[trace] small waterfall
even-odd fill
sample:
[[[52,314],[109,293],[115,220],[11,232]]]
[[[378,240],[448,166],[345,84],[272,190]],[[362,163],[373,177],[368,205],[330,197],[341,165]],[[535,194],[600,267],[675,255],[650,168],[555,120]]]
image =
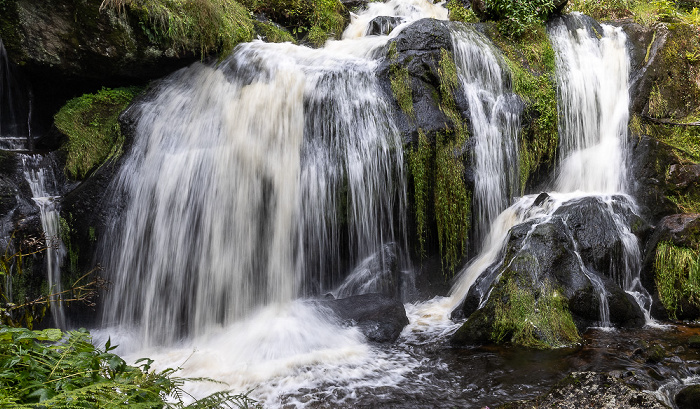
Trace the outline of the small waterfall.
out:
[[[46,245],[46,252],[45,257],[49,290],[49,294],[57,294],[62,292],[61,275],[61,267],[67,251],[60,237],[60,223],[58,187],[53,172],[55,167],[50,158],[39,155],[21,155],[25,178],[30,186],[34,201],[39,208],[43,232]],[[66,321],[64,307],[56,296],[51,301],[51,306],[50,310],[54,321],[54,325],[60,328],[66,328]]]
[[[374,76],[375,62],[326,50],[314,50],[287,44],[267,44],[257,41],[240,46],[236,53],[217,67],[196,64],[165,79],[154,97],[132,108],[137,119],[136,140],[119,175],[116,191],[123,191],[129,199],[125,215],[114,225],[111,242],[106,244],[107,266],[115,273],[105,318],[106,323],[140,323],[148,342],[171,342],[185,334],[203,334],[213,325],[229,324],[252,312],[258,306],[291,301],[300,294],[325,292],[338,284],[349,268],[391,242],[404,241],[401,225],[393,216],[404,213],[406,199],[401,140]]]
[[[448,20],[448,10],[440,4],[435,4],[428,0],[390,0],[385,2],[371,2],[367,4],[366,9],[358,15],[351,14],[351,21],[349,25],[343,33],[343,39],[355,39],[363,37],[367,34],[371,21],[378,17],[388,17],[401,19],[404,27],[414,21],[424,18],[432,18],[442,20]],[[395,36],[401,29],[391,33]]]
[[[0,39],[0,149],[16,151],[24,151],[31,150],[33,141],[31,136],[29,123],[30,119],[30,104],[26,97],[32,94],[23,88],[21,83],[7,55],[2,39]]]
[[[476,243],[482,243],[492,223],[501,212],[509,206],[511,198],[518,191],[518,163],[517,138],[520,126],[520,107],[509,89],[510,79],[510,72],[503,68],[505,64],[497,50],[483,35],[472,30],[463,29],[452,32],[455,60],[465,97],[468,102],[472,136],[475,140],[474,159],[475,185],[474,190],[474,218],[478,223],[476,231]]]
[[[554,190],[562,192],[572,192],[578,190],[585,192],[616,193],[625,191],[626,165],[624,158],[627,147],[627,126],[629,115],[629,98],[628,83],[630,64],[626,48],[626,37],[621,28],[603,25],[600,32],[591,32],[597,29],[597,23],[588,17],[578,14],[568,16],[568,26],[562,21],[555,22],[550,28],[549,35],[556,53],[557,77],[559,96],[558,104],[561,166]]]

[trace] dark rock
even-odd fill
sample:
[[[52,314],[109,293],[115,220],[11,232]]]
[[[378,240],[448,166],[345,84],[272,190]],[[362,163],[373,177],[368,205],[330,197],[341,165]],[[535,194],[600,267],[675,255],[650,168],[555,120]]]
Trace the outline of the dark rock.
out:
[[[366,7],[369,2],[369,0],[340,0],[341,3],[348,9],[357,9]]]
[[[379,70],[379,75],[387,89],[387,93],[392,94],[389,80],[392,66],[404,68],[408,71],[415,113],[415,120],[411,120],[396,106],[395,110],[400,116],[396,122],[405,136],[407,142],[417,142],[418,128],[427,134],[430,139],[434,139],[435,132],[452,130],[451,122],[438,106],[439,102],[435,97],[439,95],[440,79],[438,70],[442,49],[452,52],[453,48],[449,26],[454,23],[428,19],[424,19],[416,22],[407,27],[388,45],[389,49],[395,48],[395,53],[392,57],[385,60]],[[461,91],[455,93],[459,111],[465,112],[467,107]]]
[[[678,392],[674,399],[675,403],[679,409],[696,409],[700,408],[700,385],[690,385]]]
[[[396,341],[404,327],[409,323],[403,304],[397,300],[381,294],[363,294],[342,299],[332,300],[318,300],[313,303],[328,308],[343,322],[347,325],[356,326],[370,341],[382,343],[390,343]]]
[[[634,144],[630,156],[630,168],[631,192],[640,208],[640,215],[654,225],[663,217],[678,212],[678,206],[669,199],[673,192],[674,179],[667,181],[666,176],[670,167],[682,163],[671,147],[664,143],[647,136],[633,137]],[[688,193],[684,191],[679,193]]]
[[[396,27],[404,21],[401,17],[380,16],[375,18],[370,22],[367,30],[366,35],[387,35]]]
[[[640,391],[630,385],[635,379],[627,379],[622,375],[591,372],[574,372],[554,386],[550,392],[534,399],[512,402],[502,406],[500,408],[516,409],[545,408],[571,409],[588,408],[603,408],[614,407],[618,409],[667,409],[667,406],[662,403],[650,392]]]
[[[566,314],[570,314],[580,331],[601,320],[601,290],[606,292],[611,324],[623,327],[642,327],[645,322],[643,312],[631,296],[620,287],[624,284],[624,268],[618,271],[614,267],[623,265],[623,238],[615,220],[631,222],[638,220],[627,198],[619,196],[607,201],[597,197],[589,197],[572,200],[560,206],[547,221],[535,220],[523,223],[512,228],[504,253],[504,259],[489,268],[476,280],[462,307],[463,314],[469,318],[453,337],[453,344],[460,345],[492,341],[493,327],[496,323],[495,312],[509,305],[512,293],[504,287],[515,283],[519,291],[530,295],[518,295],[539,302],[541,297],[546,297],[542,301],[547,304],[547,291],[554,297],[564,297],[567,301],[568,311],[560,310],[562,320],[566,321]],[[487,300],[481,309],[474,311],[487,295]]]

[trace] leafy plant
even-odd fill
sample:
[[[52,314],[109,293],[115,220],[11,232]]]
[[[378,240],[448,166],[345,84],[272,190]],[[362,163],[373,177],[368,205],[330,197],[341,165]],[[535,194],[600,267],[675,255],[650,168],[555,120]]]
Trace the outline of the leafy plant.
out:
[[[516,37],[521,35],[533,28],[542,25],[554,10],[555,6],[553,0],[533,0],[529,1],[517,0],[492,0],[487,3],[487,14],[498,21],[499,29],[505,34]]]
[[[108,339],[103,349],[96,348],[91,342],[90,334],[84,329],[65,333],[57,329],[38,331],[0,326],[0,407],[24,408],[96,408],[173,408],[259,408],[256,402],[246,396],[225,391],[216,393],[200,400],[195,400],[182,389],[186,381],[212,381],[204,378],[192,379],[176,377],[177,369],[168,369],[158,372],[151,370],[152,359],[137,360],[137,366],[130,366],[121,358],[112,352],[115,348]],[[184,403],[186,397],[195,401],[190,404]]]
[[[700,306],[700,253],[695,249],[686,248],[677,246],[670,242],[662,242],[657,245],[654,264],[655,274],[655,280],[661,302],[668,311],[671,318],[675,318],[677,313],[682,307],[683,299],[696,306]]]

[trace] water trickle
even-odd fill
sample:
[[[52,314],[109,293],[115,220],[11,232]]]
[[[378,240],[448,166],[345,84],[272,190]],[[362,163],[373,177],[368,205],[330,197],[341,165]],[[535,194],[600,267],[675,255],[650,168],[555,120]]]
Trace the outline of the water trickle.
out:
[[[53,170],[56,166],[49,157],[38,155],[21,155],[22,164],[25,177],[30,187],[34,201],[40,209],[40,215],[46,247],[45,257],[49,290],[49,294],[60,294],[62,290],[61,277],[61,267],[67,252],[60,235],[59,190]],[[54,296],[51,300],[51,306],[50,311],[56,327],[66,328],[66,318],[63,304],[58,300],[59,296]]]
[[[31,95],[29,91],[24,88],[18,78],[14,68],[11,63],[7,55],[2,39],[0,39],[0,149],[18,151],[32,150],[32,141],[29,124],[30,116],[30,104],[26,97]]]

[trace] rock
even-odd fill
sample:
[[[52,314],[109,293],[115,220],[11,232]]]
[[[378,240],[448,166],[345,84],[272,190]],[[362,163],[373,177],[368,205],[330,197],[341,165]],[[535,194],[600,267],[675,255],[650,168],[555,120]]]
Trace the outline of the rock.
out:
[[[369,2],[369,0],[340,0],[341,3],[348,9],[357,9],[366,7]]]
[[[407,27],[394,39],[388,44],[389,50],[394,49],[395,53],[392,57],[385,60],[379,70],[379,75],[386,89],[388,94],[392,94],[390,79],[392,67],[399,67],[408,71],[413,106],[415,113],[415,120],[410,120],[397,105],[395,110],[400,116],[396,122],[405,136],[406,142],[416,142],[419,128],[433,141],[435,133],[452,129],[451,122],[440,109],[438,97],[440,85],[439,62],[442,57],[442,50],[452,52],[453,48],[450,31],[451,22],[447,22],[430,19],[424,19],[416,22]],[[460,112],[466,112],[467,107],[461,91],[456,91],[455,95]]]
[[[691,336],[688,340],[688,345],[692,348],[700,348],[700,336],[696,336]]]
[[[336,300],[323,300],[313,301],[318,305],[329,309],[346,325],[356,326],[370,341],[382,343],[390,343],[396,341],[403,329],[409,322],[403,305],[400,301],[381,294],[364,294]]]
[[[684,388],[678,392],[674,399],[675,403],[679,409],[700,409],[700,385],[691,385]]]
[[[534,399],[512,402],[499,407],[503,409],[513,409],[550,408],[555,409],[604,408],[627,409],[667,409],[667,405],[661,404],[652,392],[640,391],[630,386],[622,377],[604,373],[590,372],[573,372],[566,378],[555,385],[550,392]]]
[[[380,16],[373,19],[370,23],[366,35],[387,35],[396,27],[404,21],[401,17]]]
[[[511,342],[522,345],[549,348],[571,344],[578,339],[577,326],[579,331],[601,320],[601,291],[606,291],[610,322],[616,326],[629,327],[642,327],[645,322],[641,308],[620,286],[626,281],[622,271],[616,271],[615,266],[623,265],[623,240],[628,239],[619,233],[623,229],[616,225],[616,220],[637,221],[627,198],[619,196],[607,201],[595,196],[572,200],[560,206],[548,220],[533,220],[513,227],[504,251],[505,258],[489,268],[476,281],[462,306],[463,314],[469,318],[451,339],[454,346],[490,342]],[[482,309],[473,310],[487,297]]]

